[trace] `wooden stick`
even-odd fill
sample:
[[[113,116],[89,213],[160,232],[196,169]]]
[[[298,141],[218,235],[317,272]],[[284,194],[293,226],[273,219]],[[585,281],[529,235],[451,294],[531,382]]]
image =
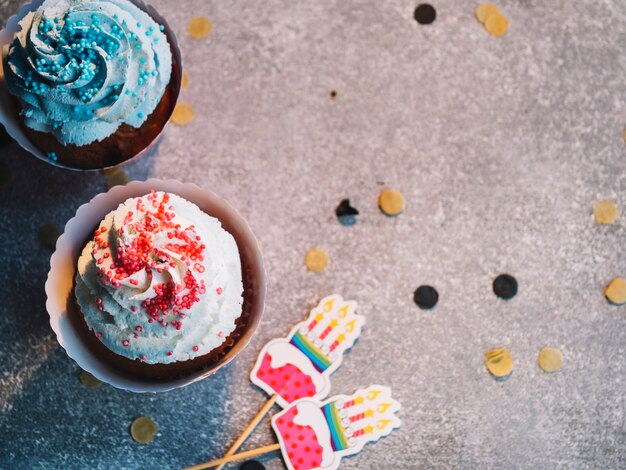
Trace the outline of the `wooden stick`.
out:
[[[213,467],[233,461],[246,459],[252,457],[275,451],[280,449],[280,444],[276,443],[259,448],[224,457],[208,462],[185,468],[182,470],[199,470]]]
[[[275,402],[277,398],[277,394],[273,394],[266,402],[257,414],[250,422],[246,428],[238,438],[232,445],[228,450],[224,457],[228,457],[232,455],[237,451],[267,413],[272,406]],[[224,464],[220,464],[216,470],[220,470],[223,468]]]

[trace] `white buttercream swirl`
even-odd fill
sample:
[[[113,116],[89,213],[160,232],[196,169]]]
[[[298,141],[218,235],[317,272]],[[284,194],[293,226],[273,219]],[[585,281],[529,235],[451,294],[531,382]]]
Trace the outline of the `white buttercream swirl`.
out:
[[[161,192],[153,192],[148,195],[128,200],[106,216],[96,231],[95,237],[85,247],[79,259],[76,281],[76,296],[89,328],[114,352],[130,359],[140,359],[147,363],[167,363],[188,360],[208,353],[222,344],[235,327],[235,320],[241,315],[243,286],[240,258],[235,240],[221,225],[219,221],[203,212],[194,204],[178,196]]]

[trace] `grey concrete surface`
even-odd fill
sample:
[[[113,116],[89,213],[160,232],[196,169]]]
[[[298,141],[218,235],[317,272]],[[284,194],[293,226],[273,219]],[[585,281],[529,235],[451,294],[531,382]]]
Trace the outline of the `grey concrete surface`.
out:
[[[611,306],[602,297],[603,286],[615,276],[626,275],[625,215],[613,226],[595,226],[590,210],[596,199],[611,198],[626,212],[626,159],[623,133],[626,122],[626,3],[622,1],[497,1],[511,23],[504,38],[489,37],[472,15],[476,2],[453,0],[434,2],[439,15],[432,26],[420,26],[411,18],[416,2],[363,0],[347,2],[153,0],[178,33],[190,82],[181,98],[194,104],[198,117],[188,127],[169,126],[156,154],[127,168],[132,178],[161,177],[194,182],[221,194],[243,213],[262,242],[270,280],[266,316],[249,348],[216,376],[184,389],[154,396],[130,394],[107,386],[89,391],[78,382],[79,370],[56,343],[48,326],[43,288],[51,251],[37,244],[36,229],[48,220],[63,225],[81,204],[106,188],[103,176],[56,170],[30,157],[13,144],[0,149],[0,161],[14,169],[15,183],[0,193],[0,467],[10,469],[102,469],[177,468],[220,456],[266,399],[246,378],[258,351],[271,338],[284,335],[324,295],[335,292],[357,300],[368,322],[361,338],[333,378],[333,393],[346,392],[377,382],[389,385],[403,405],[403,428],[342,464],[343,469],[626,469],[626,307]],[[483,368],[483,353],[495,346],[508,346],[516,363],[514,374],[504,383],[496,383]],[[377,193],[387,185],[401,190],[408,200],[405,214],[390,220],[376,208]],[[127,434],[131,420],[145,413],[159,424],[159,433],[152,445],[136,445]],[[520,294],[507,303],[491,293],[491,279],[503,271],[518,277]],[[544,344],[561,349],[565,360],[562,371],[548,375],[536,367],[537,352]],[[423,282],[437,287],[441,297],[436,309],[425,313],[412,304],[412,291]],[[331,265],[320,275],[305,271],[302,256],[313,245],[328,251]],[[185,23],[195,14],[210,17],[214,30],[205,42],[188,39]],[[355,227],[341,227],[333,209],[346,196],[360,212]],[[267,420],[244,447],[250,448],[274,442]],[[3,22],[20,2],[3,1],[0,10]],[[269,469],[284,468],[279,456],[262,459]]]

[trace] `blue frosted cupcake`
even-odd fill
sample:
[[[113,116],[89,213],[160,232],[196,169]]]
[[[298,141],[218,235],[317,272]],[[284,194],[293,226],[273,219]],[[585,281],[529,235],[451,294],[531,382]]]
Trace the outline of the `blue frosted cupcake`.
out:
[[[3,50],[3,65],[7,88],[13,97],[21,128],[33,144],[53,162],[68,167],[83,169],[97,169],[117,165],[137,155],[156,139],[171,115],[180,89],[180,59],[175,39],[162,20],[140,3],[127,0],[45,0],[37,9],[26,14],[18,24],[22,27],[9,46]]]

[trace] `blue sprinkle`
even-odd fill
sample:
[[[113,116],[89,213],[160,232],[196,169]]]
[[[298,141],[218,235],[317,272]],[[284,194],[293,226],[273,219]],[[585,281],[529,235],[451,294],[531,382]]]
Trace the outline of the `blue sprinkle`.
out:
[[[164,25],[159,25],[159,29],[160,31],[164,31],[165,29]]]

